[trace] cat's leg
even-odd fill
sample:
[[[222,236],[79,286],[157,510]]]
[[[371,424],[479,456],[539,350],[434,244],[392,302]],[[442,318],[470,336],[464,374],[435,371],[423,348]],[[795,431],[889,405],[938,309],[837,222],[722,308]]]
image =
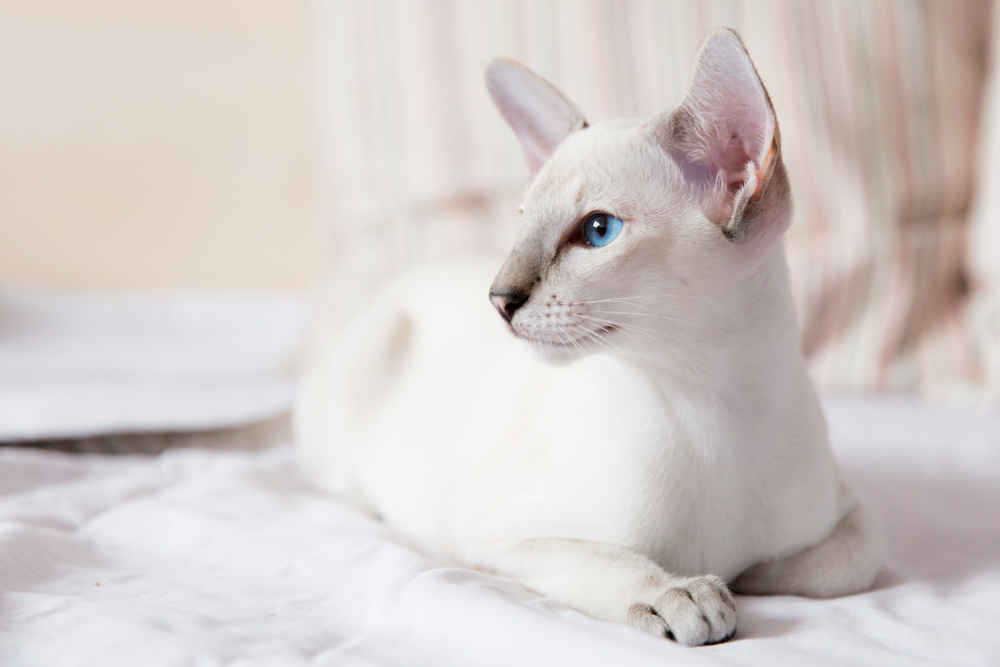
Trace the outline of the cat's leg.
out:
[[[478,552],[476,561],[516,580],[537,592],[556,599],[595,618],[627,624],[656,636],[672,638],[681,644],[699,645],[724,641],[732,637],[736,630],[735,606],[724,581],[716,576],[677,577],[670,574],[644,555],[622,548],[602,543],[569,539],[535,539]]]
[[[738,576],[732,583],[733,590],[745,594],[765,595],[772,594],[790,594],[819,598],[829,598],[861,592],[870,588],[883,563],[884,549],[880,531],[873,518],[861,505],[855,504],[824,541],[797,553],[780,559],[755,564]]]

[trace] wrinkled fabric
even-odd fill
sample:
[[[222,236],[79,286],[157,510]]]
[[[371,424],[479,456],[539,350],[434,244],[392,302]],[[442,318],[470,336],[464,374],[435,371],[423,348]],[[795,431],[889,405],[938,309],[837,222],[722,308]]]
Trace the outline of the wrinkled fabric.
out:
[[[257,453],[175,449],[155,458],[73,455],[22,448],[0,448],[0,663],[7,665],[556,665],[650,665],[999,664],[1000,650],[1000,418],[881,399],[836,399],[826,401],[837,453],[848,479],[885,525],[890,559],[873,592],[827,601],[788,597],[737,597],[739,630],[735,640],[721,646],[687,649],[622,626],[598,622],[503,579],[455,567],[422,554],[374,520],[312,487],[295,464],[288,446]]]

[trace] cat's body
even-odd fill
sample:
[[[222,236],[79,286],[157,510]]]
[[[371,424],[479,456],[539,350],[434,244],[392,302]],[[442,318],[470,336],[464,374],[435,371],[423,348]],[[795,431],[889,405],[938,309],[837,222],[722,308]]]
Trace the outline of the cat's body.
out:
[[[790,201],[773,110],[736,36],[722,31],[706,42],[689,96],[674,113],[653,120],[608,122],[588,128],[577,110],[556,91],[512,63],[496,63],[487,74],[493,96],[517,132],[538,175],[526,197],[521,235],[489,290],[499,318],[484,297],[500,262],[469,259],[423,270],[387,287],[306,378],[296,412],[300,459],[325,487],[384,517],[390,525],[471,565],[503,573],[592,615],[696,644],[725,639],[735,631],[735,612],[723,579],[747,591],[829,596],[867,588],[879,566],[878,536],[839,480],[820,406],[802,359],[780,235],[789,221]],[[713,113],[700,98],[716,103],[719,74],[736,78],[734,102]]]
[[[605,355],[592,355],[565,367],[546,364],[510,335],[482,294],[500,265],[486,259],[466,259],[419,271],[383,291],[367,318],[356,322],[325,367],[329,375],[312,374],[311,384],[332,378],[332,387],[308,386],[300,404],[299,421],[321,424],[326,432],[301,441],[308,468],[338,491],[381,515],[391,524],[472,562],[479,544],[501,540],[561,537],[615,544],[637,550],[685,575],[712,573],[729,580],[757,561],[800,550],[825,538],[844,512],[837,491],[837,473],[825,440],[820,410],[801,363],[776,364],[768,341],[759,341],[750,359],[724,359],[724,350],[703,350],[725,366],[723,382],[733,389],[721,409],[706,409],[703,382],[687,373],[655,379],[644,367]],[[431,293],[440,312],[427,312],[425,295]],[[690,362],[702,368],[705,360],[697,353]]]

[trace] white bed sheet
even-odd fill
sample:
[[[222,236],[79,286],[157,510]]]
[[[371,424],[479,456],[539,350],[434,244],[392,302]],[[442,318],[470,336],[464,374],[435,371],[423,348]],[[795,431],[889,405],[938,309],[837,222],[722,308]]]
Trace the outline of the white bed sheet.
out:
[[[271,417],[290,409],[294,388],[289,368],[306,319],[307,300],[299,295],[170,293],[124,295],[66,294],[0,285],[0,441],[76,437],[130,431],[176,431],[234,426]]]
[[[826,401],[836,448],[847,477],[885,523],[890,561],[874,592],[825,602],[789,597],[738,597],[739,631],[733,642],[691,650],[615,625],[597,622],[504,580],[432,562],[338,500],[317,493],[294,466],[287,447],[255,454],[176,449],[158,457],[80,456],[18,448],[0,449],[0,664],[7,665],[627,665],[824,665],[1000,664],[1000,416],[947,411],[900,400],[840,398]]]

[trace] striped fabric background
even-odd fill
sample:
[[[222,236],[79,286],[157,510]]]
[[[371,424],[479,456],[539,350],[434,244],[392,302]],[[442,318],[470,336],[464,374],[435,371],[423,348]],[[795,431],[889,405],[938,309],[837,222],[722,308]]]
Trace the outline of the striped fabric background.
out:
[[[978,142],[979,156],[972,210],[970,214],[967,249],[967,260],[970,283],[970,298],[965,310],[965,327],[979,352],[984,382],[980,383],[985,390],[977,392],[981,403],[992,406],[1000,405],[1000,186],[1000,84],[1000,55],[996,46],[1000,41],[1000,17],[995,10],[992,23],[990,70],[984,95],[982,130]]]
[[[328,296],[334,322],[355,307],[381,278],[421,261],[462,250],[507,251],[518,221],[514,209],[529,179],[518,146],[484,91],[480,68],[489,57],[503,55],[521,61],[560,87],[594,121],[615,117],[652,115],[672,108],[683,96],[699,45],[714,26],[738,28],[775,103],[796,203],[796,218],[786,237],[805,350],[818,383],[833,389],[908,390],[953,394],[975,388],[982,381],[981,356],[963,324],[963,305],[969,285],[965,272],[968,210],[973,196],[980,103],[986,77],[992,8],[988,0],[675,1],[659,0],[316,0],[319,105],[327,169],[328,211],[334,259]]]

